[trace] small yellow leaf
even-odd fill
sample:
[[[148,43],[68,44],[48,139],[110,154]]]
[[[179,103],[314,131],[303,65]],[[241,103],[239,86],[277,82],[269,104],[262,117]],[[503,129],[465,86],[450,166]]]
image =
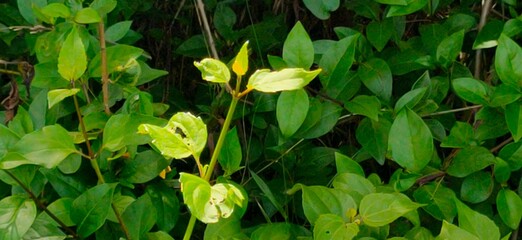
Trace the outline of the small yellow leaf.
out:
[[[239,52],[236,57],[232,66],[232,70],[239,76],[241,76],[245,75],[248,70],[248,49],[247,47],[249,42],[247,41],[246,41],[241,48]]]

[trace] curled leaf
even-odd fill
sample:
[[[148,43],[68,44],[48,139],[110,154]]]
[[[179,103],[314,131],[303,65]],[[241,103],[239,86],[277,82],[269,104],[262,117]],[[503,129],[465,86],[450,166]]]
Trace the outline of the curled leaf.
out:
[[[247,86],[248,89],[254,89],[263,92],[274,92],[292,90],[296,90],[301,88],[305,86],[315,78],[321,71],[321,69],[310,71],[305,70],[301,68],[288,68],[280,71],[276,71],[270,72],[270,70],[266,69],[257,70],[249,79]]]
[[[206,58],[199,62],[194,62],[194,64],[201,72],[204,80],[216,83],[227,83],[230,79],[230,72],[227,66],[222,62],[218,60],[209,58]]]

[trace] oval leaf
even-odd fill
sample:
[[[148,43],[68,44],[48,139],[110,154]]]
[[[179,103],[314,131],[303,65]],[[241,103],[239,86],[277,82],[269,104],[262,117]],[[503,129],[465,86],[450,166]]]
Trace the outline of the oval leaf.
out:
[[[494,163],[495,163],[495,158],[493,154],[487,149],[483,147],[479,146],[473,146],[464,148],[456,154],[450,166],[448,167],[447,172],[449,175],[457,177],[465,177],[473,173],[481,170]]]
[[[24,234],[29,230],[37,215],[37,211],[35,203],[31,200],[26,198],[19,195],[15,195],[4,198],[0,202],[0,239],[23,239]]]
[[[359,230],[359,226],[355,223],[347,223],[339,216],[331,214],[324,214],[320,215],[313,230],[314,239],[319,240],[336,240],[340,239],[345,240],[350,240],[357,236]]]
[[[315,78],[321,71],[321,68],[313,71],[307,71],[303,69],[299,68],[288,68],[280,71],[275,71],[271,72],[267,69],[257,70],[249,79],[247,86],[248,89],[254,89],[263,92],[276,92],[288,90],[296,90],[301,88],[305,86]]]
[[[227,66],[221,61],[209,58],[206,58],[199,62],[194,62],[194,64],[200,71],[204,80],[216,83],[227,83],[230,79],[230,72]]]
[[[522,65],[522,49],[517,43],[507,36],[502,33],[498,41],[498,46],[495,55],[495,66],[496,72],[503,83],[513,86],[522,86],[522,68],[518,67]]]
[[[501,189],[498,194],[496,200],[496,204],[500,217],[505,224],[514,230],[518,228],[522,217],[522,200],[518,194],[511,190],[507,189]]]
[[[364,224],[373,227],[377,227],[384,226],[394,221],[398,218],[418,208],[423,205],[411,201],[406,195],[398,193],[373,193],[365,196],[361,201],[359,210]]]
[[[77,27],[73,27],[71,31],[66,38],[60,50],[58,60],[58,71],[63,78],[69,81],[74,81],[81,77],[85,71],[87,67],[87,58],[85,50],[84,45],[79,35]]]
[[[242,159],[242,151],[238,135],[237,130],[234,126],[227,134],[225,138],[225,143],[220,151],[218,159],[221,166],[225,172],[224,175],[226,177],[231,175],[235,172],[239,170]]]
[[[243,76],[248,70],[248,63],[249,65],[248,56],[248,41],[244,43],[236,57],[232,66],[233,71],[239,76]]]
[[[294,26],[288,35],[284,43],[282,56],[288,67],[308,69],[312,66],[314,58],[314,51],[313,44],[308,34],[299,20]]]
[[[308,95],[305,90],[299,88],[298,90],[282,92],[279,97],[277,103],[276,113],[278,124],[283,136],[288,137],[292,136],[299,128],[305,120],[309,107],[309,100]]]
[[[132,24],[132,21],[123,21],[114,24],[109,27],[105,32],[105,37],[106,41],[111,42],[116,42],[124,37],[129,31]]]
[[[362,62],[357,72],[361,80],[366,87],[372,92],[380,98],[385,101],[390,101],[392,93],[392,73],[388,65],[384,60],[377,58],[372,58],[366,62]]]
[[[87,237],[93,233],[103,225],[111,209],[111,205],[114,189],[117,184],[101,184],[89,189],[73,201],[71,212],[71,218],[77,225],[77,233],[83,237]]]
[[[80,90],[81,89],[75,88],[71,89],[58,89],[50,90],[48,93],[48,98],[47,96],[48,102],[48,107],[49,109],[56,104],[60,102],[64,99],[70,96],[77,94]]]
[[[74,21],[81,24],[87,24],[100,22],[102,20],[100,16],[96,10],[92,8],[88,7],[86,8],[84,8],[78,11],[74,17]]]
[[[471,78],[457,78],[452,81],[453,87],[458,96],[467,101],[472,103],[479,104],[487,104],[489,100],[489,87],[484,82]]]

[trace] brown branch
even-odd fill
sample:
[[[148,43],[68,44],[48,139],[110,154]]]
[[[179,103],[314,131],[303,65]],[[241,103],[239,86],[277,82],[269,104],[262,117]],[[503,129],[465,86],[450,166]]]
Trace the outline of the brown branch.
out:
[[[197,12],[201,20],[200,23],[202,23],[208,43],[212,53],[212,57],[215,59],[219,59],[219,56],[216,49],[215,44],[210,27],[206,14],[204,4],[202,0],[197,0],[197,7],[196,5]]]
[[[486,23],[488,15],[492,5],[492,0],[485,0],[483,4],[479,23],[477,27],[478,29],[479,34],[480,32]],[[475,61],[474,78],[476,79],[480,79],[481,72],[482,68],[482,50],[478,48],[475,54]]]
[[[101,20],[98,24],[98,30],[100,43],[101,65],[102,88],[104,110],[107,115],[111,115],[112,114],[109,107],[109,94],[108,87],[109,81],[107,67],[106,43],[105,39],[104,28],[104,24]]]

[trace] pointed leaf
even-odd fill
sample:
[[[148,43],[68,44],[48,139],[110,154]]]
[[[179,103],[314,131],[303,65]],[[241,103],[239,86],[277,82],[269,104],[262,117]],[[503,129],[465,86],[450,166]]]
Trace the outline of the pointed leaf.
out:
[[[49,109],[53,107],[56,104],[60,102],[64,99],[70,96],[77,94],[80,90],[79,88],[73,88],[71,89],[54,89],[49,91],[47,99],[48,99],[48,107]]]
[[[411,201],[406,195],[398,193],[372,193],[363,197],[359,206],[360,215],[364,224],[373,227],[378,227],[386,225],[394,221],[398,218],[418,208],[423,205]]]
[[[423,204],[427,204],[422,208],[436,219],[448,221],[452,222],[454,218],[457,214],[457,210],[455,204],[453,200],[456,196],[454,192],[450,189],[442,185],[431,183],[423,186],[416,190],[413,194],[416,201]]]
[[[58,71],[63,78],[69,81],[74,81],[78,79],[82,76],[85,71],[87,67],[87,58],[85,50],[84,45],[79,35],[77,27],[73,27],[71,31],[67,36],[60,50],[58,61]]]
[[[514,230],[518,228],[522,217],[522,200],[520,196],[513,191],[508,189],[501,189],[498,194],[496,198],[496,204],[500,217],[505,224]]]
[[[522,138],[522,107],[521,102],[517,101],[518,102],[514,102],[507,105],[505,111],[505,115],[507,126],[511,133],[515,142],[516,142]]]
[[[489,87],[484,82],[471,78],[457,78],[452,81],[453,88],[459,97],[469,102],[477,104],[488,104],[489,98]]]
[[[225,173],[224,174],[225,177],[229,176],[240,169],[240,165],[242,160],[242,151],[237,131],[237,128],[234,127],[228,132],[225,138],[225,143],[222,148],[218,158],[219,162]]]
[[[481,146],[473,146],[464,148],[460,151],[456,155],[447,170],[447,173],[452,176],[459,177],[465,177],[473,173],[481,170],[494,163],[495,163],[495,158],[493,154],[487,149]]]
[[[282,56],[288,67],[297,68],[309,69],[313,63],[314,57],[314,50],[312,42],[308,34],[299,20],[289,33],[284,43]]]
[[[301,88],[305,86],[315,78],[321,71],[321,68],[313,71],[307,71],[303,69],[299,68],[287,68],[280,71],[275,71],[271,72],[266,69],[258,70],[250,76],[247,86],[247,88],[257,90],[263,92],[276,92],[288,90],[296,90]]]
[[[36,217],[37,211],[35,203],[31,200],[19,195],[14,195],[2,199],[0,202],[0,239],[21,239],[30,228]]]
[[[389,142],[392,152],[393,160],[403,167],[411,171],[416,172],[422,170],[431,160],[434,149],[433,142],[433,138],[429,129],[422,119],[414,112],[407,107],[399,112],[391,127],[389,135]]]
[[[130,239],[138,239],[145,234],[150,231],[156,222],[156,213],[155,208],[151,208],[152,202],[148,194],[144,194],[135,201],[130,204],[125,210],[122,214],[121,217],[129,231]]]
[[[367,25],[366,31],[367,39],[379,52],[383,50],[386,45],[391,38],[393,34],[394,29],[393,22],[392,18],[387,18],[382,21],[373,21]]]
[[[455,60],[461,51],[464,39],[464,30],[455,33],[447,37],[438,45],[436,55],[437,60],[444,68],[448,68]]]
[[[473,127],[469,123],[463,122],[456,122],[452,128],[449,136],[442,141],[441,147],[458,148],[465,148],[465,147],[477,145],[476,140],[475,142]]]
[[[232,66],[233,71],[239,76],[243,76],[248,70],[248,63],[249,65],[248,56],[248,41],[246,41],[241,48],[239,52],[236,57]]]
[[[507,36],[502,33],[498,40],[498,46],[495,55],[495,66],[496,72],[503,83],[513,86],[522,86],[522,69],[518,66],[522,66],[522,49],[517,43]]]
[[[111,205],[114,189],[117,184],[108,184],[104,183],[89,189],[73,201],[71,213],[71,218],[77,225],[77,232],[81,237],[86,237],[92,234],[104,224],[109,212],[111,209]]]
[[[382,118],[378,121],[374,121],[370,119],[366,119],[362,120],[356,130],[356,139],[369,154],[380,164],[384,164],[386,156],[388,149],[389,133],[392,125],[388,120]]]
[[[123,38],[129,31],[132,24],[132,21],[123,21],[114,24],[107,28],[105,32],[105,37],[106,41],[111,42],[116,42]]]
[[[103,148],[104,148],[112,152],[116,152],[128,145],[138,145],[145,144],[151,141],[149,136],[138,133],[138,128],[141,124],[162,125],[166,125],[166,120],[138,114],[115,114],[110,117],[105,126],[103,137]]]
[[[469,232],[478,237],[478,239],[483,240],[500,239],[500,234],[499,229],[495,223],[495,222],[490,219],[486,216],[473,210],[463,203],[457,199],[455,199],[455,203],[457,207],[458,213],[458,219],[459,227]]]
[[[386,17],[399,16],[407,15],[415,12],[421,9],[427,4],[428,4],[428,0],[406,0],[406,5],[393,5],[390,7]]]
[[[301,126],[305,120],[309,107],[309,100],[308,95],[306,91],[302,89],[290,91],[285,91],[281,93],[279,97],[277,102],[276,115],[280,130],[284,137],[288,137],[292,136]]]
[[[379,121],[379,116],[381,113],[381,104],[379,100],[376,96],[359,95],[354,98],[350,101],[345,104],[346,109],[354,114],[364,115],[375,121]]]
[[[340,4],[340,0],[305,0],[303,1],[306,7],[318,18],[322,20],[327,20],[330,16],[330,12],[337,10]]]
[[[194,62],[194,64],[201,72],[204,80],[216,83],[227,83],[230,79],[230,72],[227,66],[221,61],[209,58],[206,58],[199,62]]]
[[[324,214],[320,215],[313,230],[314,239],[319,240],[340,240],[338,239],[346,240],[350,240],[356,237],[359,231],[359,226],[355,223],[348,223],[344,221],[341,217],[333,214]]]
[[[478,240],[480,239],[476,237],[476,236],[467,231],[444,220],[442,226],[439,236],[437,236],[436,240],[442,240],[457,239]]]
[[[78,11],[74,17],[74,21],[81,24],[87,24],[100,22],[102,20],[100,16],[96,10],[92,8],[88,7],[86,8],[84,8]]]
[[[392,92],[392,74],[390,69],[385,61],[381,59],[377,58],[373,58],[365,62],[361,63],[358,72],[359,77],[365,86],[376,95],[381,99],[385,101],[390,101]]]
[[[335,164],[337,169],[337,173],[339,174],[346,173],[351,173],[359,175],[364,177],[365,175],[363,168],[355,161],[351,158],[340,153],[336,152],[335,153]]]

